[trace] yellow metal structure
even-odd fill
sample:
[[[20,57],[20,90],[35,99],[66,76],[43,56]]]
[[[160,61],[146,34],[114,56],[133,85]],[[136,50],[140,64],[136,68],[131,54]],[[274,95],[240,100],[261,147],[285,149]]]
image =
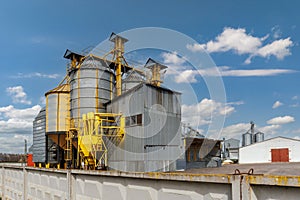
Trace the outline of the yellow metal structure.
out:
[[[103,169],[107,167],[108,151],[107,145],[109,142],[115,144],[113,145],[118,145],[125,133],[125,118],[121,114],[105,113],[91,113],[83,114],[82,118],[81,127],[78,134],[78,154],[81,160],[80,159],[81,168],[88,169],[96,169],[98,168]]]
[[[150,82],[151,84],[159,87],[163,81],[162,81],[161,77],[161,73],[160,71],[167,68],[167,66],[161,64],[150,58],[149,58],[145,65],[145,67],[151,70],[152,76],[150,80]]]
[[[122,92],[122,60],[125,60],[123,56],[124,52],[124,42],[125,44],[128,40],[115,34],[116,33],[112,33],[110,37],[110,41],[114,42],[114,47],[113,51],[115,59],[116,64],[117,64],[115,72],[116,78],[116,96],[120,96]]]

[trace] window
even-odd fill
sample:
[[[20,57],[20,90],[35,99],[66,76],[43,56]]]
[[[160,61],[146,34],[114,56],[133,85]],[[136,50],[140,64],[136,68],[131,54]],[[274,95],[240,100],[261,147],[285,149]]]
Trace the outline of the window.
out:
[[[137,125],[142,125],[142,114],[138,114],[140,115],[137,115]]]
[[[129,116],[125,117],[125,123],[126,127],[131,126],[137,126],[135,125],[141,126],[142,124],[142,114],[138,114],[138,115]]]

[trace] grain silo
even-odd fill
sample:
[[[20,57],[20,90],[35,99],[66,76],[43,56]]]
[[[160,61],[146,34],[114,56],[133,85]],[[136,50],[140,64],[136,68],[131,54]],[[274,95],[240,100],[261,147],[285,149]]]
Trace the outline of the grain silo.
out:
[[[92,55],[85,57],[85,58],[80,67],[73,67],[69,68],[70,86],[70,104],[71,102],[70,114],[72,119],[75,119],[75,128],[77,125],[77,121],[81,118],[83,114],[90,112],[99,112],[104,113],[106,112],[104,104],[111,100],[113,96],[113,91],[115,79],[114,75],[109,68],[109,63],[102,59]]]
[[[264,141],[264,133],[260,132],[258,132],[254,135],[255,141],[255,143]]]

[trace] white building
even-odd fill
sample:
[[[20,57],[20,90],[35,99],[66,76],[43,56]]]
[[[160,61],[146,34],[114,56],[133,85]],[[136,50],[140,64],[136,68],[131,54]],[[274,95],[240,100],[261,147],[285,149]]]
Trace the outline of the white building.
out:
[[[282,162],[300,162],[300,140],[293,139],[284,137],[276,137],[260,142],[256,143],[240,148],[239,153],[239,164],[250,163],[259,163]]]

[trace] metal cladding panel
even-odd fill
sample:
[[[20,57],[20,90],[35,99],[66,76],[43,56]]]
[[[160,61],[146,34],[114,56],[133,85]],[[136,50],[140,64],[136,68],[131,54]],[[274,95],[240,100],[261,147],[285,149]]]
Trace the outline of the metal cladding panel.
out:
[[[130,116],[138,114],[142,114],[144,111],[144,99],[145,97],[143,87],[138,87],[138,88],[134,90],[131,93],[130,91],[117,98],[117,100],[113,100],[108,106],[107,109],[113,113],[122,113],[124,117],[129,116]]]
[[[137,87],[115,99],[108,105],[108,110],[115,113],[122,112],[125,117],[129,116],[133,116],[138,114],[142,114],[142,125],[126,126],[126,134],[121,145],[119,146],[119,150],[115,151],[109,159],[110,167],[114,168],[123,164],[126,166],[121,166],[120,170],[131,171],[161,171],[176,170],[176,162],[175,162],[182,151],[180,146],[181,142],[181,131],[180,124],[181,122],[180,95],[171,91],[143,84],[142,87]]]
[[[97,59],[92,57],[88,57],[81,65],[80,69],[73,69],[69,72],[70,80],[71,92],[70,96],[71,100],[71,118],[81,118],[82,114],[85,114],[89,112],[106,112],[103,104],[107,102],[111,99],[112,91],[112,84],[114,83],[115,79],[112,73],[108,69],[107,63],[100,59]]]
[[[46,122],[46,111],[44,107],[39,113],[33,122],[33,150],[32,148],[33,154],[33,162],[45,162],[46,158],[46,151],[45,153],[46,147],[46,138],[45,134]]]
[[[69,118],[69,93],[61,93],[57,92],[59,93],[51,93],[47,95],[47,109],[46,124],[47,124],[46,128],[46,132],[54,132],[65,131],[67,130],[66,123],[66,119]]]
[[[122,85],[122,91],[125,92],[135,87],[141,83],[143,82],[131,81],[124,81]]]
[[[145,100],[145,106],[146,108],[150,108],[154,106],[155,105],[160,105],[163,109],[165,112],[170,113],[181,114],[181,95],[177,93],[173,92],[169,90],[166,90],[162,88],[150,87],[152,86],[145,85],[145,92],[147,96],[147,98]]]
[[[224,141],[225,148],[230,148],[228,149],[233,148],[239,148],[240,142],[240,140],[231,138]]]

